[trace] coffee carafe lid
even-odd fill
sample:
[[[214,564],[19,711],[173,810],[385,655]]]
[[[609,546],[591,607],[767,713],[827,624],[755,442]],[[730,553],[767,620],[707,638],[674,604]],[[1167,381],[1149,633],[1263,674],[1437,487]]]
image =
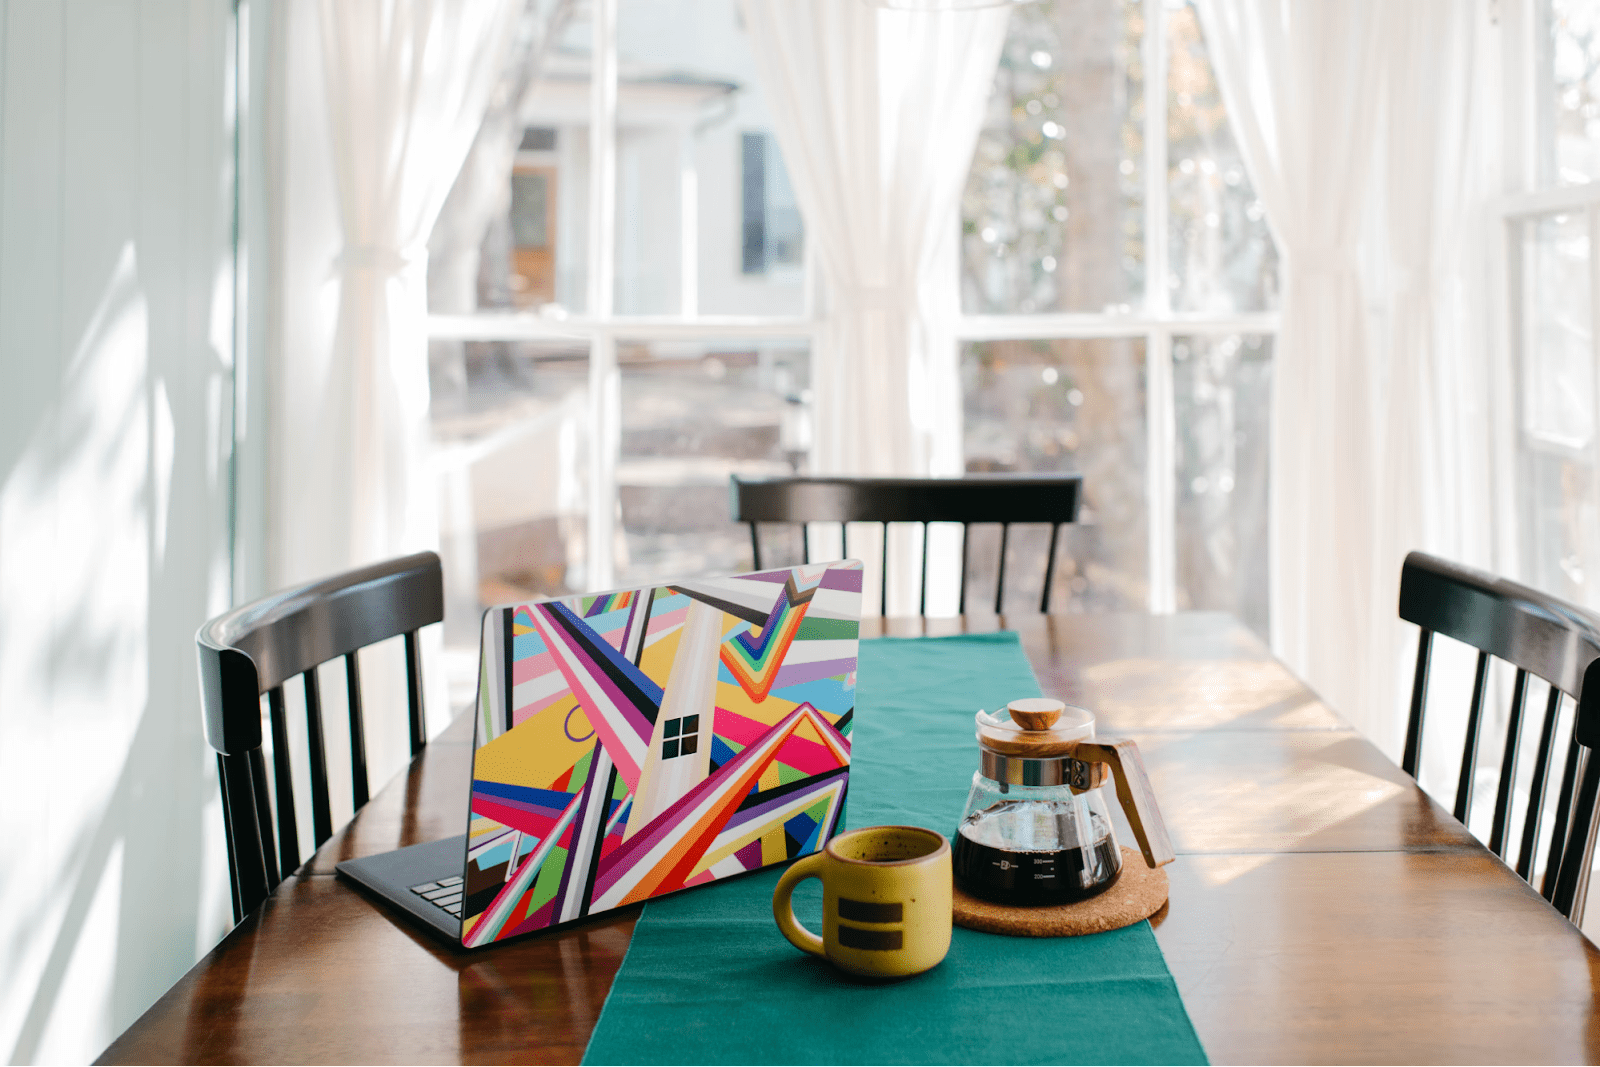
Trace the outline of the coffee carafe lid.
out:
[[[1094,717],[1088,710],[1048,698],[1027,698],[1011,701],[1007,706],[1011,721],[1002,721],[982,710],[976,714],[977,738],[982,746],[1005,755],[1029,758],[1047,758],[1072,754],[1079,742],[1092,740],[1094,735]]]

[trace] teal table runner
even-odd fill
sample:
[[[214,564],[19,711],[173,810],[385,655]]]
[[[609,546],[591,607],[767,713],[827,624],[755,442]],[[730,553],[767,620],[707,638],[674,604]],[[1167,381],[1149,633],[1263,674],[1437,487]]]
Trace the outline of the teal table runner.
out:
[[[789,945],[772,922],[771,897],[781,869],[770,869],[651,902],[645,907],[585,1054],[584,1063],[1207,1063],[1148,922],[1095,936],[1059,939],[1010,938],[957,928],[944,963],[923,975],[890,984],[854,980]],[[1040,691],[1014,632],[951,638],[862,640],[846,822],[850,827],[903,823],[954,833],[977,762],[971,714]],[[796,915],[814,930],[821,930],[820,884],[808,879],[795,893]]]

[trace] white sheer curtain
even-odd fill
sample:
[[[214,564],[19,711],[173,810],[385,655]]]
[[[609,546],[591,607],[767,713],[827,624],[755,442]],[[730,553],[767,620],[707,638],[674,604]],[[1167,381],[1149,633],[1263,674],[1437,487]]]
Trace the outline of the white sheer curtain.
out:
[[[824,326],[812,352],[816,470],[823,473],[886,475],[953,475],[963,470],[961,393],[952,318],[959,312],[957,213],[1009,17],[1005,7],[976,11],[886,11],[856,0],[741,0],[783,154],[821,270]],[[916,571],[922,550],[910,528],[900,528],[890,550],[892,611],[916,613]],[[929,575],[954,574],[957,545],[932,532]],[[955,608],[954,580],[946,590],[935,578],[930,584],[930,613]],[[870,571],[879,548],[851,544],[843,551],[867,557]]]
[[[1480,465],[1454,452],[1474,408],[1468,395],[1483,376],[1466,337],[1457,241],[1473,234],[1464,133],[1471,104],[1470,49],[1474,5],[1446,0],[1198,0],[1201,19],[1231,121],[1285,259],[1282,323],[1275,354],[1271,523],[1274,644],[1277,652],[1344,716],[1392,752],[1404,730],[1396,699],[1407,635],[1394,620],[1400,561],[1408,548],[1423,547],[1459,557],[1466,547],[1459,532],[1472,522],[1487,531],[1487,502],[1471,490],[1488,478],[1487,454]],[[1362,247],[1364,236],[1385,235],[1384,248]],[[1363,279],[1362,263],[1379,267]]]
[[[315,425],[314,445],[293,501],[306,523],[320,529],[329,559],[303,563],[308,572],[326,572],[437,544],[435,489],[428,466],[428,376],[426,328],[426,252],[428,235],[477,131],[500,68],[518,6],[511,0],[321,0],[323,62],[343,246],[338,263],[340,295],[332,374]]]
[[[1004,7],[971,12],[887,12],[857,0],[743,0],[742,7],[774,119],[776,132],[823,275],[826,329],[813,354],[817,467],[823,472],[868,474],[949,474],[961,471],[961,405],[951,321],[959,306],[956,286],[957,212],[1009,15]]]
[[[1376,725],[1372,735],[1394,752],[1404,740],[1404,702],[1412,680],[1417,629],[1394,619],[1394,593],[1405,552],[1417,549],[1493,569],[1489,365],[1485,255],[1493,227],[1481,209],[1487,199],[1485,116],[1493,112],[1478,59],[1477,6],[1457,0],[1409,0],[1384,8],[1385,72],[1382,187],[1386,264],[1372,288],[1386,328],[1379,338],[1388,372],[1380,398],[1387,403],[1387,429],[1380,451],[1385,520],[1374,525],[1377,580],[1388,578],[1389,599],[1379,597],[1367,655],[1389,673],[1391,721]],[[1442,657],[1466,651],[1436,647],[1428,720],[1430,737],[1456,737],[1463,728],[1472,674],[1469,655],[1449,669]],[[1423,748],[1422,780],[1452,796],[1460,749],[1434,743]]]

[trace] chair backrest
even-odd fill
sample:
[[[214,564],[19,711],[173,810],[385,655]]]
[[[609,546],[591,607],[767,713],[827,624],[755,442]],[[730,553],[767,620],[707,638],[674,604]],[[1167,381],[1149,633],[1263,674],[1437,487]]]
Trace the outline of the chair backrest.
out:
[[[333,834],[317,666],[343,656],[347,675],[353,805],[358,810],[369,797],[357,650],[401,634],[405,640],[411,749],[413,756],[425,745],[421,666],[417,630],[443,619],[442,568],[437,554],[425,552],[361,568],[269,596],[211,619],[196,633],[206,738],[218,754],[236,922],[255,908],[300,862],[283,687],[295,675],[302,677],[306,705],[314,850]],[[264,772],[261,695],[267,695],[274,760],[275,821]]]
[[[732,519],[749,524],[754,567],[762,568],[759,523],[800,524],[805,562],[811,562],[808,522],[876,522],[883,526],[887,551],[889,523],[918,522],[924,527],[923,546],[927,544],[927,525],[931,522],[957,522],[963,525],[958,611],[966,613],[965,581],[968,558],[968,528],[975,523],[999,523],[1002,527],[994,611],[1002,612],[1009,527],[1016,523],[1048,523],[1052,526],[1039,611],[1047,611],[1055,574],[1055,559],[1061,524],[1077,521],[1082,475],[998,475],[944,478],[795,477],[755,480],[732,478],[730,487]],[[928,552],[922,552],[919,611],[926,615]],[[881,602],[886,611],[889,567],[881,567]]]
[[[1564,914],[1578,922],[1583,911],[1594,844],[1596,794],[1600,791],[1600,760],[1589,756],[1600,736],[1600,617],[1527,586],[1415,551],[1403,562],[1398,615],[1421,628],[1402,767],[1415,778],[1420,761],[1433,634],[1441,633],[1479,650],[1453,815],[1465,825],[1470,814],[1481,724],[1491,656],[1517,667],[1509,712],[1488,847],[1504,860],[1509,846],[1512,799],[1530,676],[1549,685],[1515,869],[1520,877],[1532,881],[1562,695],[1576,699],[1574,730],[1568,739],[1541,893]]]

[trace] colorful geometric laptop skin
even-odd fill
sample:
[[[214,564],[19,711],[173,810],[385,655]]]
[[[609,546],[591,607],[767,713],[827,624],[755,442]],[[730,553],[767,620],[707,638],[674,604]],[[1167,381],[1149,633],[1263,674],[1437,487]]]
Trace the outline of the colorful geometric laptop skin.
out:
[[[858,560],[497,607],[485,613],[461,941],[469,949],[818,851],[840,826],[848,781],[862,578]]]

